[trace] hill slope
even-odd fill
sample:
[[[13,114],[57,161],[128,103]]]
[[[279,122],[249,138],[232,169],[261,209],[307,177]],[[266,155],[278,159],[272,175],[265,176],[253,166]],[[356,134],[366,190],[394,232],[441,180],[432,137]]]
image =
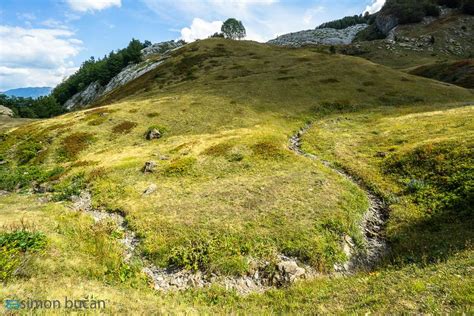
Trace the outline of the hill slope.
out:
[[[41,230],[47,241],[46,245],[40,242],[30,251],[21,251],[7,243],[0,260],[13,257],[26,262],[19,274],[15,267],[2,271],[6,285],[0,292],[1,296],[21,295],[55,297],[60,293],[75,296],[90,293],[111,300],[111,312],[190,310],[190,306],[204,312],[241,309],[272,312],[366,310],[387,311],[387,294],[395,301],[390,310],[447,311],[469,307],[469,280],[461,284],[453,277],[442,278],[426,272],[435,269],[451,271],[458,264],[460,274],[466,274],[473,255],[468,245],[458,245],[443,256],[429,252],[436,265],[423,261],[423,255],[404,260],[413,249],[406,250],[400,242],[406,229],[425,217],[426,207],[416,201],[416,196],[403,196],[410,208],[421,209],[419,218],[405,217],[406,225],[400,225],[400,200],[390,198],[400,192],[396,176],[389,185],[351,165],[368,164],[376,175],[381,171],[379,163],[365,157],[392,147],[394,155],[402,155],[416,145],[411,142],[413,115],[421,115],[426,126],[419,142],[434,143],[430,124],[438,124],[441,116],[449,122],[446,133],[452,143],[468,149],[472,141],[468,118],[473,116],[472,108],[462,104],[474,98],[469,90],[410,75],[355,57],[321,54],[309,49],[286,49],[253,43],[213,39],[190,44],[176,51],[160,66],[99,100],[98,107],[19,127],[2,136],[0,144],[0,189],[12,191],[0,199],[3,210],[0,223],[14,232],[23,229],[18,223],[24,217],[23,230]],[[331,273],[350,258],[352,252],[364,253],[367,247],[360,225],[369,207],[366,187],[386,201],[388,210],[396,212],[389,220],[386,235],[396,251],[384,260],[399,266],[387,268],[382,261],[375,274],[333,279],[323,275],[313,280],[318,273]],[[289,138],[309,121],[314,123],[303,139],[304,149],[332,162],[328,164],[297,155],[288,148]],[[426,286],[429,299],[420,304],[420,282],[438,282],[450,290],[448,296]],[[325,137],[318,137],[318,126],[352,124],[356,127],[354,135],[323,130]],[[148,284],[161,289],[191,287],[186,293],[172,294],[151,291]],[[362,180],[358,182],[341,176],[335,169],[339,164]],[[242,293],[273,287],[269,292],[244,297],[225,289],[226,286]],[[324,144],[342,142],[346,157],[342,158]],[[400,117],[405,124],[379,124],[380,116],[386,115],[395,121]],[[387,282],[393,283],[393,289],[406,289],[394,297],[381,286]],[[396,125],[401,137],[373,139],[377,135],[392,133]],[[158,131],[163,137],[151,140],[144,138],[150,130]],[[312,279],[287,288],[297,273],[300,279]],[[65,288],[72,276],[81,287]],[[367,299],[366,303],[353,304],[352,295]],[[214,283],[213,288],[197,289],[203,282]],[[40,194],[40,202],[30,194],[30,188]],[[136,307],[126,304],[131,298],[137,302]],[[149,276],[159,276],[166,280],[152,280]],[[351,240],[350,251],[346,251],[347,240]],[[91,203],[85,192],[92,194]],[[8,229],[2,236],[11,236]]]
[[[50,94],[52,88],[48,87],[29,87],[25,88],[20,88],[8,90],[2,93],[8,96],[12,96],[28,98],[30,97],[32,98],[36,98]]]

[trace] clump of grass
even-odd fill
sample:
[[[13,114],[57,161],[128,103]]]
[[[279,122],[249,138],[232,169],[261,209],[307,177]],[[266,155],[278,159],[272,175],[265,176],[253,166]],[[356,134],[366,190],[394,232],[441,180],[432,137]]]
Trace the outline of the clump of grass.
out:
[[[0,281],[6,282],[26,268],[29,260],[29,254],[40,251],[46,247],[47,241],[46,236],[41,232],[36,232],[24,228],[8,232],[0,232]]]
[[[286,158],[287,154],[280,145],[280,144],[275,141],[271,140],[265,140],[257,143],[251,146],[251,148],[254,154],[255,155],[260,158],[268,160],[273,159],[281,159]]]
[[[169,176],[174,176],[189,175],[192,171],[195,164],[197,160],[193,157],[182,157],[184,158],[180,158],[172,160],[168,166],[164,168],[163,173],[164,175]]]
[[[92,143],[94,139],[92,134],[84,132],[76,132],[65,137],[62,141],[62,146],[59,148],[58,155],[62,160],[72,160],[76,158],[80,152],[84,150]]]
[[[138,124],[135,122],[129,121],[125,121],[115,125],[112,129],[113,133],[120,134],[127,134],[131,132]]]
[[[219,143],[219,144],[209,147],[203,152],[205,155],[218,157],[221,156],[226,156],[230,151],[233,147],[231,144],[227,143]]]
[[[150,118],[153,118],[159,116],[159,113],[157,112],[149,112],[151,113],[147,113],[146,116]]]
[[[107,119],[107,117],[105,116],[98,116],[100,117],[90,120],[87,124],[90,126],[98,126],[103,124]]]

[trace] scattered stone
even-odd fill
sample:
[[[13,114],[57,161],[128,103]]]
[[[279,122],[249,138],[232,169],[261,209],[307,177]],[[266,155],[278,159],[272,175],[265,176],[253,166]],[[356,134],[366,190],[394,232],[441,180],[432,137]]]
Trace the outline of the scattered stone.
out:
[[[84,191],[78,196],[73,196],[71,197],[72,205],[72,209],[76,211],[90,211],[92,208],[92,198],[90,193]]]
[[[162,133],[157,129],[150,129],[146,134],[146,139],[149,140],[158,139],[162,137]]]
[[[383,152],[377,152],[375,155],[375,157],[381,158],[385,158],[387,155],[387,153]]]
[[[156,163],[153,161],[147,161],[142,169],[142,172],[145,173],[153,173],[156,166]]]
[[[150,185],[149,185],[143,193],[143,195],[149,195],[153,193],[157,190],[157,186],[156,184],[152,184]]]
[[[280,276],[278,279],[279,283],[283,284],[287,284],[292,283],[297,279],[301,277],[306,273],[305,269],[298,266],[296,262],[297,261],[289,260],[287,261],[283,261],[279,263],[277,265]]]

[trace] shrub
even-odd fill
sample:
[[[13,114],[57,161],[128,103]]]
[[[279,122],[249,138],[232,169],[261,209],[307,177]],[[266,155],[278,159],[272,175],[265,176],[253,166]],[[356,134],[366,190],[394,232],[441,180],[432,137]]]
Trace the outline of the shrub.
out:
[[[23,188],[29,185],[34,182],[38,183],[42,183],[56,179],[64,172],[64,169],[60,167],[55,168],[50,170],[46,170],[40,167],[36,166],[22,166],[17,168],[11,169],[6,169],[0,168],[0,189],[10,191],[14,190],[18,188]]]
[[[85,177],[83,173],[72,176],[72,177],[67,180],[59,184],[54,187],[54,194],[53,199],[56,201],[61,201],[70,199],[73,196],[79,196],[82,191],[86,188],[86,182]]]
[[[44,248],[46,244],[46,237],[43,233],[39,232],[32,232],[26,229],[22,229],[7,233],[0,233],[0,247],[16,248],[17,249],[24,252],[29,250],[34,251],[40,250]]]
[[[79,153],[84,150],[92,143],[93,139],[93,135],[89,133],[82,132],[78,132],[67,136],[62,140],[62,145],[60,149],[58,154],[61,159],[71,160],[76,158]]]
[[[112,131],[115,133],[123,134],[127,134],[131,132],[138,124],[134,122],[129,121],[125,121],[123,122],[118,124],[113,127]]]
[[[41,150],[43,146],[39,143],[34,141],[25,141],[18,146],[16,156],[17,154],[18,162],[21,164],[25,164],[29,162],[36,157]]]
[[[0,281],[5,282],[12,278],[18,271],[26,265],[29,258],[27,254],[29,252],[36,252],[44,249],[47,243],[46,236],[40,232],[34,232],[24,229],[11,232],[4,232],[0,233]]]

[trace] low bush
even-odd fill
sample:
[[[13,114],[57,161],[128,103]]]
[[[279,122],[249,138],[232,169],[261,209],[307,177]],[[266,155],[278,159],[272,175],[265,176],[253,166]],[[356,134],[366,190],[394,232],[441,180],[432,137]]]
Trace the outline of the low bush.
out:
[[[82,173],[73,176],[57,185],[54,188],[54,193],[53,200],[58,201],[69,200],[73,196],[79,196],[81,192],[85,189],[87,185],[84,174]]]
[[[26,164],[36,157],[43,147],[39,142],[33,141],[25,141],[19,145],[17,149],[16,156],[18,159],[19,164]]]
[[[113,127],[112,132],[118,134],[127,134],[131,132],[138,124],[134,122],[129,121],[125,121],[123,122],[118,124]]]
[[[94,138],[92,134],[83,132],[78,132],[67,136],[62,140],[62,145],[59,150],[58,154],[60,159],[67,160],[72,160],[76,158],[79,153],[87,148],[92,142]]]
[[[38,183],[42,183],[46,182],[51,181],[58,178],[63,174],[64,170],[63,168],[59,167],[49,170],[43,168],[38,166],[21,166],[17,168],[0,168],[0,189],[10,191],[26,187],[34,182]]]
[[[16,275],[20,271],[18,270],[24,269],[27,264],[29,257],[27,254],[37,252],[45,248],[47,241],[46,236],[40,232],[35,232],[25,229],[21,229],[10,232],[0,232],[0,282],[6,282]]]

